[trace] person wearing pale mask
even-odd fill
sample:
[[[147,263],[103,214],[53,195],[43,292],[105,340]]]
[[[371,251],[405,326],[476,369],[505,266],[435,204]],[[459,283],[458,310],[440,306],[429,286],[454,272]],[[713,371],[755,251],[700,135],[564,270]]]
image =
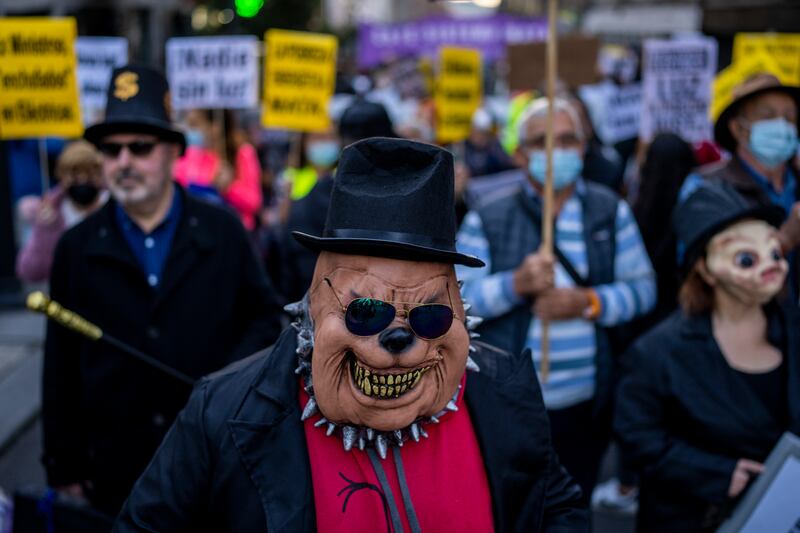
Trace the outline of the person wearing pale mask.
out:
[[[687,246],[680,268],[684,277],[679,296],[681,308],[640,339],[625,356],[631,369],[620,382],[614,426],[619,440],[641,474],[637,531],[653,532],[714,531],[735,506],[747,487],[763,471],[763,463],[785,431],[800,432],[800,331],[796,309],[775,300],[784,285],[788,267],[781,250],[777,228],[783,218],[782,210],[775,205],[752,206],[727,183],[704,183],[675,210],[672,221],[676,234]]]
[[[55,248],[59,239],[64,232],[77,224],[104,204],[109,194],[104,190],[101,169],[101,158],[99,152],[88,141],[78,140],[67,145],[60,155],[56,164],[55,173],[59,181],[58,185],[46,193],[38,203],[35,220],[30,238],[20,251],[16,259],[16,272],[19,279],[29,283],[46,281],[49,277]]]
[[[520,118],[517,160],[528,172],[533,183],[467,214],[457,237],[458,249],[482,259],[487,266],[477,269],[457,269],[459,279],[464,280],[463,297],[473,305],[472,312],[486,320],[478,330],[486,341],[517,354],[528,348],[537,370],[541,369],[542,320],[550,322],[550,375],[542,386],[545,403],[551,418],[554,445],[563,464],[580,484],[587,502],[592,492],[602,452],[610,432],[610,416],[614,351],[607,329],[624,324],[651,309],[655,303],[654,273],[629,206],[606,187],[588,182],[581,177],[586,139],[574,107],[567,100],[555,99],[553,123],[555,143],[553,166],[556,258],[541,251],[541,199],[546,170],[545,136],[548,101],[543,98],[533,101]]]
[[[732,101],[720,114],[714,125],[714,140],[732,155],[728,160],[702,168],[688,178],[681,192],[681,198],[685,198],[704,180],[728,182],[752,205],[776,205],[782,208],[785,218],[777,235],[783,251],[791,262],[790,287],[794,297],[798,296],[799,271],[793,253],[800,244],[800,190],[797,185],[800,174],[796,162],[798,151],[798,126],[800,103],[800,88],[784,85],[772,74],[760,73],[749,78],[734,88]]]

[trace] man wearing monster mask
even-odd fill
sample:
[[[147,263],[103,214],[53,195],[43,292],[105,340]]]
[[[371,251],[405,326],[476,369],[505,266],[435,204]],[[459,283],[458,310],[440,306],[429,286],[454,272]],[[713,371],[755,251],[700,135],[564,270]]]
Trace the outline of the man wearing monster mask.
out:
[[[470,331],[477,323],[461,300],[453,265],[481,266],[479,260],[455,251],[452,155],[437,147],[405,140],[374,138],[353,144],[343,151],[323,237],[296,233],[295,238],[320,253],[310,289],[302,301],[287,307],[297,319],[271,348],[202,381],[128,499],[116,525],[116,531],[587,531],[588,512],[580,506],[580,490],[558,463],[550,443],[548,423],[529,354],[510,354],[480,343]]]

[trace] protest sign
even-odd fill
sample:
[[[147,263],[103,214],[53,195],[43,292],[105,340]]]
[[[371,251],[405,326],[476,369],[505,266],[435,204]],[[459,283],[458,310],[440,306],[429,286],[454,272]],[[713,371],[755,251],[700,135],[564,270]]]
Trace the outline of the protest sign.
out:
[[[597,80],[597,59],[599,47],[599,39],[592,37],[570,36],[558,39],[557,63],[558,67],[557,79],[566,83],[570,88],[593,83]],[[515,44],[508,47],[509,75],[508,81],[511,91],[537,89],[543,85],[545,78],[545,57],[546,43]]]
[[[168,39],[166,47],[166,61],[173,109],[212,108],[225,108],[232,109],[253,108],[258,106],[258,40],[251,36],[227,36],[225,37],[190,37]]]
[[[77,31],[74,18],[9,17],[0,19],[0,138],[10,139],[51,136],[78,137],[83,131],[79,106],[74,43]]]
[[[760,73],[769,73],[774,75],[783,83],[792,83],[789,76],[780,67],[773,57],[762,50],[755,50],[753,53],[746,55],[724,69],[715,77],[712,87],[712,101],[709,112],[712,122],[716,121],[720,114],[733,100],[733,89],[738,85],[754,75]]]
[[[717,43],[713,38],[698,38],[689,40],[672,41],[666,40],[646,40],[643,48],[642,114],[640,122],[640,138],[647,143],[657,134],[663,132],[675,133],[691,143],[712,139],[712,130],[708,115],[711,96],[711,85],[716,71]]]
[[[625,140],[637,137],[639,130],[642,105],[642,88],[640,83],[620,86],[610,82],[606,82],[598,84],[583,86],[579,89],[579,96],[588,109],[595,131],[604,144],[612,144]]]
[[[759,52],[763,52],[771,56],[775,61],[783,74],[782,78],[786,80],[785,83],[800,85],[800,33],[791,34],[779,33],[737,33],[734,38],[733,51],[733,61],[737,62]]]
[[[106,105],[108,87],[113,69],[125,65],[128,61],[128,43],[125,38],[113,37],[78,37],[75,43],[78,65],[77,73],[81,108],[84,124],[89,124],[98,120]]]
[[[327,129],[330,124],[328,106],[335,87],[337,40],[335,36],[282,30],[268,30],[265,35],[264,102],[262,120],[263,126],[305,131],[317,131]]]
[[[435,59],[437,51],[444,45],[479,50],[484,62],[492,62],[505,57],[507,45],[541,41],[545,41],[547,34],[547,20],[543,18],[520,17],[504,13],[498,13],[493,15],[463,18],[455,18],[450,16],[436,15],[417,20],[393,23],[375,23],[363,22],[359,24],[357,54],[358,66],[363,69],[371,69],[402,58],[424,58]]]
[[[443,143],[456,142],[464,139],[470,134],[472,115],[480,105],[482,97],[482,71],[480,51],[475,50],[447,47],[443,47],[440,52],[439,74],[435,92],[437,140]]]

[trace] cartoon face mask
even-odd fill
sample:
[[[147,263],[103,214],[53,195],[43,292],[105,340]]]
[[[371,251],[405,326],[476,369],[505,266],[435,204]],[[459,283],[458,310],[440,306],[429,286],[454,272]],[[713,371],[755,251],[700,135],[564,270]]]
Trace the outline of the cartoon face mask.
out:
[[[399,431],[417,420],[440,412],[451,401],[464,373],[469,349],[469,335],[464,324],[464,311],[452,266],[438,263],[421,263],[323,252],[319,258],[310,292],[310,315],[314,325],[314,343],[311,365],[315,398],[319,410],[329,422],[365,427],[386,432]]]
[[[745,220],[729,227],[712,238],[707,248],[706,263],[708,271],[719,286],[741,301],[753,305],[764,305],[781,290],[788,270],[788,264],[782,255],[775,228],[762,220]]]

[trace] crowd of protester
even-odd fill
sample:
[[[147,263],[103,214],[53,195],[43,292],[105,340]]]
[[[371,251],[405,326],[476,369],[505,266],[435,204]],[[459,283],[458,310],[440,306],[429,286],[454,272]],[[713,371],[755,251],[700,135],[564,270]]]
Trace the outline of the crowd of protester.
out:
[[[564,91],[553,103],[555,216],[553,254],[540,249],[547,99],[528,96],[513,120],[505,124],[486,107],[474,112],[469,137],[448,147],[455,156],[459,251],[479,257],[486,267],[457,269],[464,298],[483,319],[482,340],[513,353],[529,353],[539,371],[555,449],[589,504],[593,491],[602,491],[601,505],[627,507],[638,498],[640,531],[712,530],[729,514],[784,430],[800,433],[800,351],[797,341],[797,247],[800,242],[797,123],[800,91],[766,75],[745,82],[715,125],[715,144],[691,145],[673,133],[661,133],[629,156],[601,143],[579,98]],[[313,275],[317,255],[291,238],[291,231],[322,235],[341,148],[366,137],[426,137],[436,124],[392,119],[389,111],[366,91],[354,97],[325,131],[277,134],[263,131],[243,114],[225,110],[192,109],[179,118],[186,145],[160,154],[161,180],[175,180],[152,187],[152,211],[125,210],[126,179],[151,172],[142,162],[164,138],[162,130],[146,132],[152,137],[91,134],[64,147],[55,166],[56,185],[39,199],[20,202],[20,219],[31,228],[20,245],[16,273],[26,283],[50,279],[52,296],[91,317],[101,316],[112,333],[138,328],[134,345],[146,352],[182,354],[173,363],[195,378],[268,345],[277,335],[278,307],[302,299]],[[45,463],[50,484],[83,496],[113,515],[186,398],[167,377],[145,376],[154,386],[146,391],[112,387],[137,370],[122,354],[105,354],[103,362],[72,335],[52,327],[48,333],[45,373]],[[759,221],[775,245],[759,256],[761,242],[735,255],[736,266],[745,270],[759,261],[789,262],[785,289],[751,301],[727,278],[710,270],[713,237],[743,221]],[[166,290],[193,265],[223,262],[221,270],[166,298],[141,296],[148,287]],[[598,488],[599,467],[612,441],[617,441],[617,480]],[[549,373],[542,377],[542,329],[549,322]],[[470,196],[472,184],[490,184],[496,176],[504,191]],[[112,414],[131,405],[133,397],[139,408],[123,423]],[[90,424],[87,440],[77,443],[66,434]],[[127,157],[135,161],[130,176],[114,165]],[[192,338],[191,361],[174,345]],[[231,212],[228,217],[207,211],[208,202]],[[138,283],[131,274],[143,269],[147,283]],[[248,238],[240,242],[236,227],[242,225]],[[123,228],[117,240],[109,228],[116,224]],[[81,410],[84,404],[89,390],[93,409]]]

